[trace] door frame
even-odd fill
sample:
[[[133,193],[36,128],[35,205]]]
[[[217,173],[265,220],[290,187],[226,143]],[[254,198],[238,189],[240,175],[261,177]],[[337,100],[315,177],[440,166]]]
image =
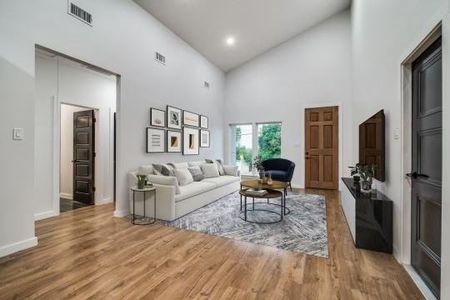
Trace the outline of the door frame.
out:
[[[411,222],[412,218],[411,192],[412,188],[410,180],[404,175],[411,171],[412,161],[412,100],[412,64],[421,54],[425,52],[432,43],[442,36],[442,22],[439,20],[428,32],[417,39],[419,40],[408,54],[404,56],[405,58],[401,63],[401,125],[402,123],[400,138],[401,136],[402,154],[401,152],[402,187],[400,190],[402,202],[401,207],[401,247],[399,257],[406,270],[425,297],[427,299],[435,299],[434,295],[412,266],[411,265],[411,234],[412,226]]]
[[[35,221],[41,220],[60,215],[60,160],[61,136],[60,128],[61,104],[65,104],[99,111],[99,109],[94,107],[87,107],[73,104],[68,101],[59,99],[57,92],[52,98],[52,125],[53,129],[52,138],[52,151],[53,155],[52,166],[52,210],[45,213],[35,214]],[[43,51],[83,65],[92,70],[98,72],[112,75],[116,77],[116,122],[115,126],[116,134],[115,138],[111,136],[113,140],[117,159],[121,154],[119,147],[121,128],[120,116],[121,108],[120,104],[121,86],[121,75],[103,68],[86,62],[65,54],[37,44],[35,44],[35,51]],[[108,112],[108,120],[103,120],[103,122],[107,122],[112,134],[114,127],[113,113],[110,108]],[[96,189],[95,196],[95,205],[103,204],[98,196],[100,189]],[[120,162],[118,159],[116,165],[113,164],[113,173],[117,174],[118,165]],[[113,186],[113,195],[116,195],[117,186],[116,182],[112,182]],[[95,130],[99,132],[99,122],[96,122]],[[98,147],[101,145],[96,141],[96,151],[98,154]],[[114,204],[115,212],[117,209],[115,199],[112,199]],[[110,149],[111,157],[113,154],[113,149]],[[100,161],[96,159],[96,164]],[[96,170],[100,169],[96,165]]]
[[[300,160],[302,165],[298,167],[303,167],[302,178],[303,187],[299,188],[306,188],[306,176],[305,151],[305,138],[306,140],[305,131],[305,124],[306,118],[305,110],[311,108],[336,107],[338,107],[338,171],[338,191],[342,190],[342,182],[340,178],[344,177],[343,167],[343,130],[344,126],[343,119],[343,110],[344,110],[342,102],[326,102],[322,103],[311,103],[305,104],[301,107],[302,119],[300,131],[302,135],[300,146],[300,151],[302,159]],[[347,118],[351,120],[351,112],[347,111]],[[352,108],[348,105],[347,109],[349,110]],[[349,155],[350,158],[353,155]],[[296,188],[298,186],[293,186]]]

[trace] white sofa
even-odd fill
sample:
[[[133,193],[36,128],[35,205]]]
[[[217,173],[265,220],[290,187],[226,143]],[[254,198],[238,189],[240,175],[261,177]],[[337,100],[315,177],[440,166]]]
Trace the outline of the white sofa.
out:
[[[129,172],[129,187],[136,186],[137,182],[136,174],[143,174],[147,175],[148,179],[156,188],[156,218],[162,220],[171,221],[183,216],[197,209],[236,191],[240,189],[240,178],[236,167],[232,166],[224,166],[225,171],[225,175],[212,178],[206,178],[200,181],[191,183],[183,186],[179,186],[176,177],[170,176],[154,175],[154,171],[152,165],[145,165],[136,170]],[[136,193],[136,214],[142,215],[143,211],[143,193]],[[154,205],[149,192],[147,196],[145,211],[146,216],[153,216]],[[203,164],[206,161],[196,161],[198,162],[180,163],[172,164],[177,168],[186,168],[190,166]],[[132,193],[130,190],[130,211],[132,211]]]

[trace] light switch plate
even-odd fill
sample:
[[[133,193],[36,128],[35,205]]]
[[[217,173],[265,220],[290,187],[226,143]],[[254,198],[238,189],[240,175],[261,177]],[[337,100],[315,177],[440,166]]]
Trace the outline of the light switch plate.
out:
[[[13,131],[13,140],[23,140],[24,138],[24,129],[22,128],[14,128]]]

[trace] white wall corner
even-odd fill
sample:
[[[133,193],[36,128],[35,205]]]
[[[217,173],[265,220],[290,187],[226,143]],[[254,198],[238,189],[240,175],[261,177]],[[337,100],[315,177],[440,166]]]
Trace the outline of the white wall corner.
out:
[[[14,243],[10,244],[0,247],[0,257],[3,257],[19,251],[21,251],[35,246],[39,243],[37,237],[33,237],[31,238]]]

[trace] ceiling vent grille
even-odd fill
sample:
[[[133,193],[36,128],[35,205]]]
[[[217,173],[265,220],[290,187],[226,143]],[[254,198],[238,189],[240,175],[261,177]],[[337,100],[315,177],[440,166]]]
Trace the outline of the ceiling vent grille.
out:
[[[89,25],[92,26],[92,22],[93,20],[92,15],[72,2],[68,1],[68,14]]]
[[[155,60],[164,65],[166,64],[166,57],[160,53],[158,52],[156,52],[155,55]]]

